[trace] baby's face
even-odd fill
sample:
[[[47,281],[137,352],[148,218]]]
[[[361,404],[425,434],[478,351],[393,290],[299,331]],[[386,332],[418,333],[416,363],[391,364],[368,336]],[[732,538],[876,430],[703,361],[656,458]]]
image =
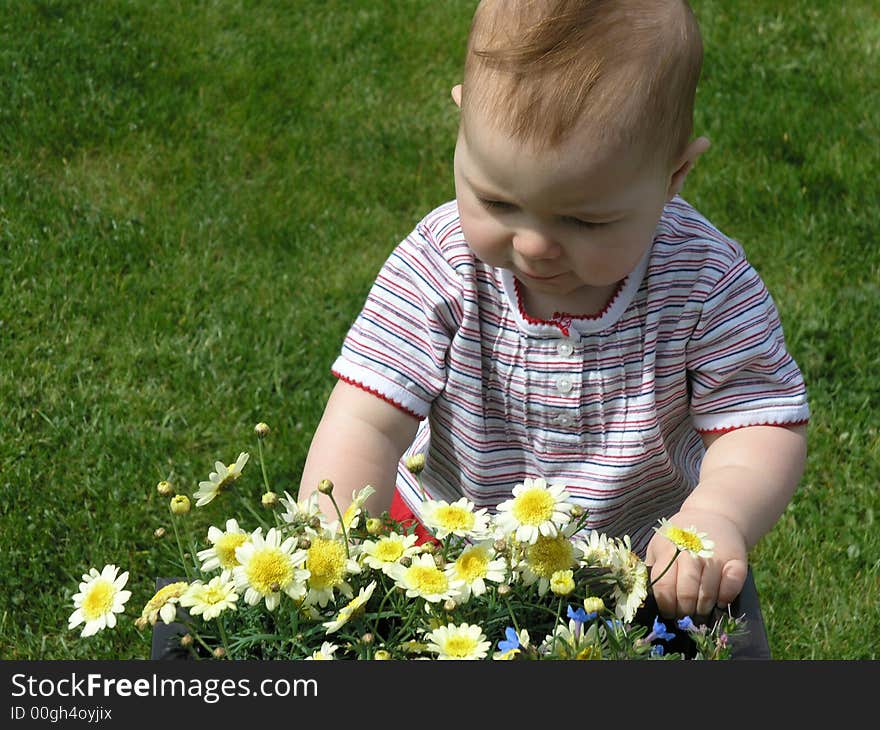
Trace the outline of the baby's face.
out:
[[[652,241],[662,209],[672,194],[669,174],[657,167],[641,168],[639,156],[627,150],[607,150],[590,139],[590,135],[575,131],[558,149],[536,152],[485,124],[476,112],[464,116],[456,145],[454,171],[457,202],[464,236],[477,257],[489,265],[509,269],[527,291],[554,303],[562,311],[577,312],[578,302],[591,301],[589,294],[609,292],[633,270]]]

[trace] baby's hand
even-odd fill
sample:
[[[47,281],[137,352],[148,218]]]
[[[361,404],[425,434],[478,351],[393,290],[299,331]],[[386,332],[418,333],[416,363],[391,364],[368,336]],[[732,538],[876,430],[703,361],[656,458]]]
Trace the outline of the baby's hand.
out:
[[[653,586],[652,590],[661,615],[666,618],[690,616],[695,619],[706,619],[716,605],[726,606],[739,595],[747,575],[748,561],[746,541],[739,528],[730,519],[714,513],[686,509],[669,519],[673,525],[685,529],[694,527],[715,543],[712,558],[697,558],[683,551],[668,570]],[[651,581],[660,575],[674,556],[676,548],[670,540],[658,533],[654,535],[647,549],[645,562],[651,569]]]

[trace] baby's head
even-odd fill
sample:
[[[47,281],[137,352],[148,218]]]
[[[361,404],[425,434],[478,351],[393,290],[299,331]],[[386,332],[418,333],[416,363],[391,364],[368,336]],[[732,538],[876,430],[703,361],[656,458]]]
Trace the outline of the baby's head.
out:
[[[695,92],[702,65],[702,46],[699,28],[686,0],[483,0],[475,13],[468,42],[461,101],[464,119],[473,114],[535,150],[554,148],[573,134],[585,134],[593,143],[639,150],[653,161],[675,164],[691,137]]]

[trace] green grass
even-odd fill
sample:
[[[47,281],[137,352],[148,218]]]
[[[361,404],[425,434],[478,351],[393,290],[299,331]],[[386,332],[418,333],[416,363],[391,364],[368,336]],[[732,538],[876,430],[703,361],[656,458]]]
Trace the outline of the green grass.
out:
[[[150,648],[130,620],[151,594],[152,578],[171,569],[171,541],[156,542],[152,530],[169,522],[154,484],[168,477],[190,494],[216,459],[232,461],[241,449],[256,453],[252,425],[264,420],[273,427],[266,451],[269,479],[278,491],[295,485],[332,380],[329,366],[382,261],[425,212],[453,196],[450,168],[457,115],[447,93],[457,79],[473,2],[408,0],[227,2],[21,0],[0,7],[0,401],[0,658],[145,658]],[[782,519],[751,556],[775,657],[787,659],[867,659],[880,655],[880,510],[878,457],[880,265],[876,230],[879,20],[871,0],[763,3],[756,0],[694,0],[706,41],[706,66],[698,97],[697,128],[714,142],[688,181],[686,197],[744,246],[778,303],[790,348],[804,371],[811,397],[810,456],[802,487]],[[80,574],[110,561],[131,571],[132,601],[118,628],[84,641],[66,623]],[[259,469],[250,469],[238,484],[248,494],[262,493]],[[211,506],[193,518],[200,527],[224,516]]]

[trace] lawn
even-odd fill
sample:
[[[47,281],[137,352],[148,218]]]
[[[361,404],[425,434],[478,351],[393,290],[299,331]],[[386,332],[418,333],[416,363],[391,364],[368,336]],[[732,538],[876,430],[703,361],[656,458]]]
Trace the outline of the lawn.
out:
[[[273,430],[265,444],[267,477],[278,492],[297,484],[310,439],[334,380],[328,369],[380,265],[425,212],[454,195],[450,167],[457,117],[448,89],[459,80],[464,41],[475,2],[460,0],[273,0],[256,4],[229,1],[21,0],[0,6],[0,404],[0,659],[141,658],[149,655],[149,636],[138,634],[132,620],[152,593],[153,576],[168,574],[176,548],[153,532],[168,523],[167,504],[154,487],[166,478],[190,495],[218,459],[228,463],[242,450],[257,454],[253,425],[264,420]],[[706,60],[697,102],[696,129],[713,143],[688,180],[685,197],[743,246],[775,297],[790,349],[804,372],[811,398],[810,454],[802,485],[780,522],[753,552],[752,561],[774,657],[782,659],[876,659],[880,653],[880,470],[879,466],[880,256],[877,239],[880,21],[873,0],[819,1],[693,0],[705,34]],[[129,609],[117,628],[85,640],[66,626],[81,573],[112,562],[131,572]],[[263,490],[260,468],[251,466],[237,488],[258,497]],[[221,519],[223,510],[209,507],[192,517],[200,530]]]

